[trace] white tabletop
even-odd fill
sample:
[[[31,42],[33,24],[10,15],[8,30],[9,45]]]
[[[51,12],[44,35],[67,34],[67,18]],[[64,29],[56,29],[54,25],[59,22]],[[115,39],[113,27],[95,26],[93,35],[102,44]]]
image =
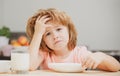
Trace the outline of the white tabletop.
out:
[[[97,71],[89,70],[84,72],[78,73],[64,73],[56,72],[48,70],[38,70],[34,71],[29,71],[29,73],[25,74],[19,74],[21,76],[120,76],[120,71],[116,72],[111,72],[101,71]],[[18,76],[18,74],[4,73],[1,73],[0,76]]]

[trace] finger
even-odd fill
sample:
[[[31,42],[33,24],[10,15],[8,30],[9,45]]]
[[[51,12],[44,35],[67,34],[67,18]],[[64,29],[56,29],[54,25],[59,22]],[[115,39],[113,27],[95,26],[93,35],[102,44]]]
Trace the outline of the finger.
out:
[[[51,20],[50,16],[49,18],[46,18],[42,21],[46,24],[49,20]]]
[[[95,64],[93,63],[95,62],[91,61],[88,66],[89,69],[92,69],[92,66]]]
[[[40,18],[40,20],[41,22],[46,23],[52,18],[48,15],[46,15]]]
[[[96,69],[98,65],[98,64],[99,63],[94,63],[93,67],[91,68]]]
[[[87,58],[84,58],[82,62],[82,66],[84,66],[89,58],[90,57],[85,57]]]
[[[37,17],[36,22],[40,20],[40,16],[38,16],[38,19]]]
[[[49,18],[49,15],[45,15],[41,17],[40,20],[45,20],[43,19]]]
[[[91,58],[87,59],[86,63],[83,65],[86,65],[88,68],[89,64],[93,61],[90,59]]]
[[[82,67],[81,71],[82,69],[83,73],[87,68],[88,67]]]
[[[49,16],[47,15],[43,15],[45,16],[37,16],[39,17],[35,20],[37,21],[41,21]]]
[[[94,61],[91,67],[91,69],[94,69],[95,63]]]

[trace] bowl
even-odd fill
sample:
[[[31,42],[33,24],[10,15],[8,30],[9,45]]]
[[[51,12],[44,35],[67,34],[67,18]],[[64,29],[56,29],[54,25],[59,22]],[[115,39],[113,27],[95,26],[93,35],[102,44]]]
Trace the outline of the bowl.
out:
[[[80,72],[84,71],[84,70],[81,65],[82,64],[76,63],[48,63],[48,65],[49,69],[59,72]]]
[[[0,73],[9,72],[10,70],[10,60],[0,60]]]

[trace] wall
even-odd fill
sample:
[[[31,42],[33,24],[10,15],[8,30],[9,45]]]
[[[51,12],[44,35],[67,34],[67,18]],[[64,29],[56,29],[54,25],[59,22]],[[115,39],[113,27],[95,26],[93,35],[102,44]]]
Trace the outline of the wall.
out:
[[[3,0],[0,0],[0,27],[3,26]]]
[[[96,49],[115,50],[120,50],[120,28],[120,0],[68,0],[46,0],[1,0],[4,1],[3,7],[4,11],[4,19],[3,21],[6,26],[10,27],[11,31],[15,32],[16,31],[25,31],[26,23],[28,18],[32,15],[40,8],[45,8],[54,7],[64,11],[69,15],[70,15],[73,21],[77,28],[78,34],[78,44],[81,45],[86,45],[91,49]]]

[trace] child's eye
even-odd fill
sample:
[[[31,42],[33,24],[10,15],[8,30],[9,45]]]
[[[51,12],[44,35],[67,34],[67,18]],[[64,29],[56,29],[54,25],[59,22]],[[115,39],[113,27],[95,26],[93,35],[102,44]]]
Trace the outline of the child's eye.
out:
[[[57,28],[57,32],[58,31],[62,30],[62,28]]]
[[[49,32],[45,34],[47,35],[46,36],[50,35],[52,33]]]

